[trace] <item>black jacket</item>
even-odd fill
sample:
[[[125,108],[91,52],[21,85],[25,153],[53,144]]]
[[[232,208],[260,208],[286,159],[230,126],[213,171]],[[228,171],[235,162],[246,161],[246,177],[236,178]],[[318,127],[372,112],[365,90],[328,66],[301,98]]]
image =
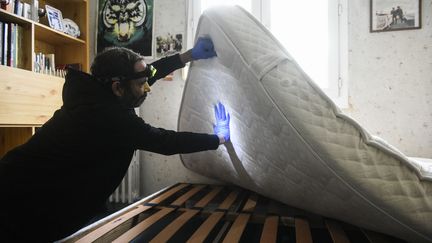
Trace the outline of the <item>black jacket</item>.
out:
[[[20,236],[27,236],[33,240],[55,240],[67,236],[80,228],[92,218],[119,184],[128,169],[134,151],[139,149],[167,155],[182,153],[190,153],[218,148],[219,141],[216,135],[171,131],[153,127],[146,123],[131,110],[120,104],[110,89],[103,86],[86,73],[70,70],[63,88],[63,106],[54,113],[53,117],[40,128],[29,141],[7,153],[0,161],[0,232],[5,231],[11,234],[16,233]],[[176,69],[185,66],[180,62],[179,54],[152,63],[158,71],[156,77],[149,82],[150,84]]]

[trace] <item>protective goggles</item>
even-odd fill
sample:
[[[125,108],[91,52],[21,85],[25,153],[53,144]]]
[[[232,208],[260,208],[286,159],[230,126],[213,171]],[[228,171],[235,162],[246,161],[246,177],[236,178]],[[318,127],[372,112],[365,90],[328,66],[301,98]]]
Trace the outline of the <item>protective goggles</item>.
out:
[[[146,81],[152,78],[156,75],[157,71],[158,70],[151,65],[147,65],[145,70],[140,72],[137,72],[125,77],[112,77],[111,80],[113,80],[123,82],[131,80],[145,78],[146,80]]]

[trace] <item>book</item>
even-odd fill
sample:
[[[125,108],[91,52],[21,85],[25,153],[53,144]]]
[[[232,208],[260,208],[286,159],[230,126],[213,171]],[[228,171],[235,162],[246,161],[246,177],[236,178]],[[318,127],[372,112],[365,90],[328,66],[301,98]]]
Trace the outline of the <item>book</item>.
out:
[[[53,54],[46,54],[46,66],[49,72],[54,72],[56,68],[55,61],[55,55]]]
[[[3,28],[3,44],[4,42],[3,49],[3,65],[8,65],[8,48],[9,40],[8,36],[9,32],[8,29],[9,25],[8,23],[4,23]]]
[[[20,2],[19,0],[11,0],[11,2],[14,2],[13,11],[14,14],[17,14],[18,12],[19,1]]]
[[[13,27],[14,33],[14,45],[13,43],[14,48],[14,52],[13,67],[18,67],[18,55],[19,51],[18,44],[18,24],[14,24],[14,29]]]
[[[3,65],[3,22],[0,21],[0,65]]]
[[[23,8],[24,4],[20,1],[17,2],[18,6],[16,14],[19,16],[23,16]]]
[[[5,34],[7,31],[5,25],[7,24],[3,22],[2,25],[2,55],[0,56],[1,58],[1,63],[2,65],[6,65],[5,60],[6,50],[5,52],[6,47],[7,43],[6,45],[7,39],[5,38],[6,34]]]
[[[24,68],[24,52],[22,52],[23,48],[24,48],[23,43],[23,38],[24,30],[22,26],[18,25],[17,26],[17,63],[17,67],[20,68]]]
[[[14,67],[15,63],[15,48],[16,50],[15,43],[15,34],[16,36],[15,28],[16,24],[12,23],[9,26],[9,36],[10,40],[9,45],[9,55],[8,66],[13,67]]]
[[[32,16],[31,5],[27,3],[23,3],[23,11],[22,15],[23,17],[28,19],[32,19]]]
[[[31,8],[31,12],[32,16],[31,14],[32,17],[31,17],[33,21],[38,22],[39,22],[38,10],[39,6],[39,0],[32,0]]]

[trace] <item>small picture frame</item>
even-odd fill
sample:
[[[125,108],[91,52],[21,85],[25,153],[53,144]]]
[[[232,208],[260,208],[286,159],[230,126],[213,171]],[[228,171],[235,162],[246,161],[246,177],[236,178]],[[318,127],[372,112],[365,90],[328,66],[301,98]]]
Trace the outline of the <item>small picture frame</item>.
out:
[[[421,0],[370,0],[370,32],[374,32],[395,31],[400,30],[421,29]]]
[[[62,12],[59,10],[51,6],[47,5],[45,5],[46,12],[48,20],[49,26],[54,29],[59,31],[63,32],[64,28],[63,25],[63,21]]]

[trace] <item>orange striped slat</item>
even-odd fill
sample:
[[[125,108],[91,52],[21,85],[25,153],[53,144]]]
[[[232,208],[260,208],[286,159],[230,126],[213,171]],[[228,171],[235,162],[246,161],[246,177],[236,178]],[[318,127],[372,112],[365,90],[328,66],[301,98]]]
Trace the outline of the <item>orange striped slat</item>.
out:
[[[193,188],[186,193],[175,200],[171,205],[176,206],[181,206],[183,204],[190,198],[206,186],[202,185],[200,185],[196,186],[196,184]]]
[[[198,210],[187,210],[176,219],[162,230],[158,235],[153,238],[150,242],[151,243],[167,242],[181,227],[185,224],[195,215],[200,211]]]
[[[131,229],[126,232],[118,238],[112,242],[119,243],[128,242],[132,240],[137,236],[156,222],[174,210],[173,208],[164,208],[147,218],[141,222]]]
[[[308,222],[307,221],[307,220],[299,218],[296,218],[295,221],[296,242],[297,243],[312,243],[312,237],[310,227]]]
[[[204,242],[204,241],[208,236],[212,230],[215,226],[225,214],[224,212],[213,212],[207,219],[194,233],[189,239],[186,243],[195,243]]]
[[[277,240],[277,234],[279,217],[277,216],[268,216],[265,221],[263,229],[261,236],[260,242],[265,243],[269,243],[276,242]]]
[[[224,240],[223,243],[230,243],[239,242],[246,226],[248,221],[250,217],[250,214],[240,214],[236,219],[231,227]]]

